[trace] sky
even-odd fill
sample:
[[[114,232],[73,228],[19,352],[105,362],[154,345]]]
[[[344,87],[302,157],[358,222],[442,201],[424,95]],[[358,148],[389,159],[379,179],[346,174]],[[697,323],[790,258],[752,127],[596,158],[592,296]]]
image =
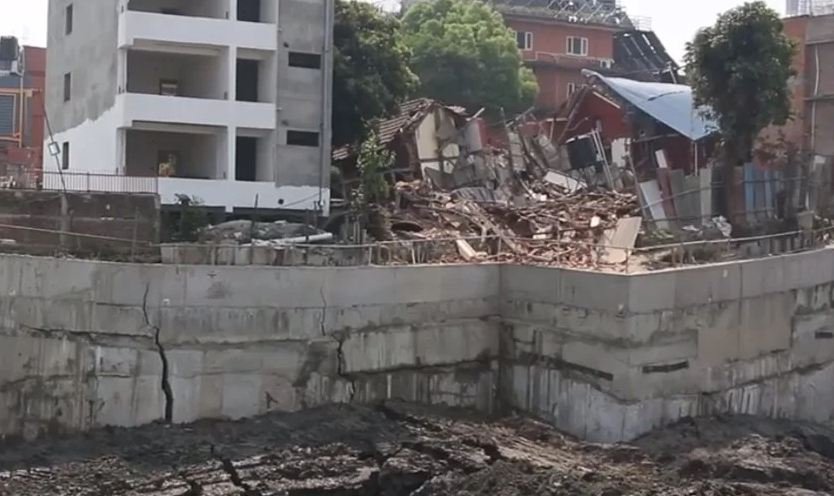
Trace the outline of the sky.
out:
[[[651,18],[651,25],[672,56],[678,60],[682,59],[686,43],[692,39],[698,28],[712,24],[718,14],[737,5],[743,4],[743,0],[620,0],[631,16]],[[0,35],[14,35],[22,39],[24,44],[46,46],[47,0],[0,0]],[[781,13],[784,13],[785,0],[765,0],[769,5]]]

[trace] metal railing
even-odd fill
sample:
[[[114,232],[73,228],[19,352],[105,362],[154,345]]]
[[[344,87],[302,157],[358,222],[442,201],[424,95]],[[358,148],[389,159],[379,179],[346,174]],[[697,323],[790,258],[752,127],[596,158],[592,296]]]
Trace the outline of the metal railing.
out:
[[[675,243],[637,248],[576,241],[542,240],[493,236],[459,237],[389,241],[364,244],[297,244],[282,246],[256,246],[189,244],[163,244],[162,262],[178,264],[305,266],[362,266],[419,265],[453,263],[499,263],[503,262],[624,273],[638,273],[659,269],[701,265],[729,261],[762,258],[769,256],[802,252],[830,245],[834,235],[834,227],[809,231],[796,231],[761,236]],[[465,241],[479,254],[475,257],[467,260],[459,252],[458,241]]]
[[[157,194],[159,190],[158,177],[129,176],[102,172],[83,172],[24,170],[7,170],[5,174],[0,173],[0,189],[40,190],[51,191],[86,192],[131,193],[142,193]]]

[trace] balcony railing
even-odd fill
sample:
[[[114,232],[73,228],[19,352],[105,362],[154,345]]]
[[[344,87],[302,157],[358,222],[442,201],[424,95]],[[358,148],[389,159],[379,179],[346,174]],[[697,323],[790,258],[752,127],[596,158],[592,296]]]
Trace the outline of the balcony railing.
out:
[[[86,172],[44,171],[38,170],[21,170],[15,171],[7,170],[5,175],[0,175],[0,189],[37,190],[52,191],[136,193],[158,194],[159,189],[157,177],[128,176],[115,174]]]

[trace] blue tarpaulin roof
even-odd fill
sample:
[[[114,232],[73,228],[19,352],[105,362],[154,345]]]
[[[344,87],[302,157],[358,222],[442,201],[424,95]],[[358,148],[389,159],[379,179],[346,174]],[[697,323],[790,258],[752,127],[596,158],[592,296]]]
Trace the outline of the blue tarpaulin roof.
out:
[[[634,106],[679,133],[694,141],[699,140],[717,131],[718,127],[717,122],[704,116],[701,108],[695,109],[692,91],[690,86],[664,83],[634,81],[629,79],[610,77],[606,77],[592,71],[585,71],[586,75],[591,76],[606,85],[609,89]]]

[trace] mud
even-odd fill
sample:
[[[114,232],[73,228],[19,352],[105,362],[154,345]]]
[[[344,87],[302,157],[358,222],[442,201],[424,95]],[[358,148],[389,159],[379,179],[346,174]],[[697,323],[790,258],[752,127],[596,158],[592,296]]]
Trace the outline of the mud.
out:
[[[524,418],[487,419],[470,412],[427,410],[409,405],[388,404],[372,407],[334,406],[293,414],[275,414],[239,422],[203,422],[186,426],[153,425],[135,429],[105,429],[76,438],[26,443],[5,441],[0,447],[0,495],[108,496],[113,495],[174,496],[284,496],[329,495],[333,496],[526,495],[782,495],[805,496],[834,494],[834,430],[823,426],[740,417],[691,420],[654,433],[631,444],[597,445],[576,441],[543,424]]]

